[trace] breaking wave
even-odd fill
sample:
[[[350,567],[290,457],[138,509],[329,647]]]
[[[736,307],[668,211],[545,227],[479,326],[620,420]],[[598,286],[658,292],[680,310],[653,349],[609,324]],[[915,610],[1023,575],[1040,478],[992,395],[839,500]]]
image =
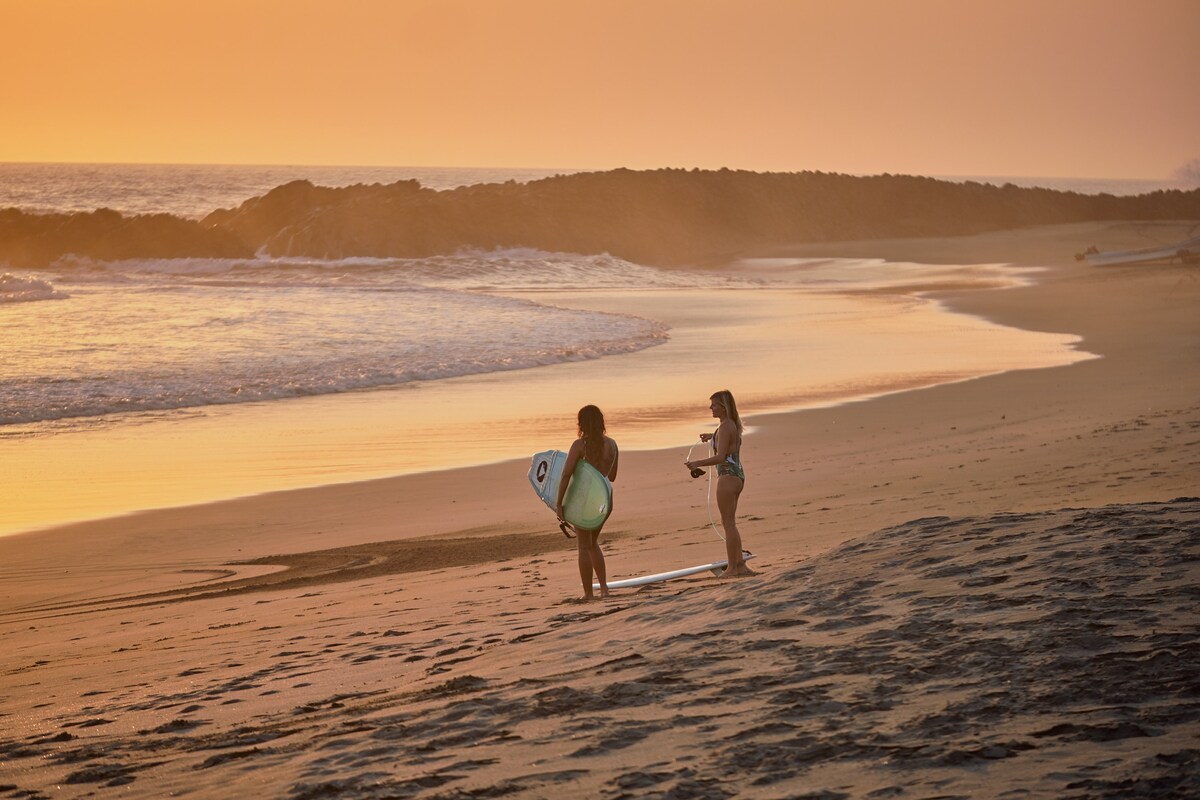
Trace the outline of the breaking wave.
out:
[[[11,303],[30,302],[43,300],[64,299],[69,296],[57,290],[47,281],[29,277],[21,277],[8,273],[0,275],[0,304]]]
[[[0,402],[0,425],[269,400],[370,389],[592,359],[637,351],[667,341],[668,329],[660,322],[622,314],[562,308],[540,300],[539,293],[557,290],[720,285],[728,279],[659,271],[608,256],[581,256],[533,251],[473,252],[430,259],[181,259],[108,262],[74,258],[62,259],[51,270],[55,284],[71,289],[71,315],[57,315],[52,326],[45,325],[44,315],[10,315],[0,351],[0,379],[6,387]],[[0,283],[13,296],[41,300],[65,296],[46,279],[8,274]]]

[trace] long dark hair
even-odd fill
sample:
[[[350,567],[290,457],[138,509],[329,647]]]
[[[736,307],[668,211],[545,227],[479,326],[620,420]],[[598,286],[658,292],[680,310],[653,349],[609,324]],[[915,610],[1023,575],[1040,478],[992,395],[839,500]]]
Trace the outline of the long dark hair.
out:
[[[604,436],[606,429],[604,417],[602,412],[596,405],[588,405],[581,408],[578,413],[578,425],[581,436],[584,441],[584,455],[588,462],[594,466],[598,466],[602,461],[605,449]]]
[[[728,416],[732,419],[736,426],[739,434],[743,432],[744,428],[738,412],[734,398],[732,394],[729,390],[721,390],[711,395],[709,399],[719,403],[726,408]]]

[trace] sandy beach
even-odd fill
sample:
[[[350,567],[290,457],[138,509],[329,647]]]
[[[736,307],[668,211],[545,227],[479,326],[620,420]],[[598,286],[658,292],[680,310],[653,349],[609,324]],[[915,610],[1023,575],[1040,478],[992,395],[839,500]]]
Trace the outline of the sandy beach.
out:
[[[860,257],[933,264],[1012,264],[1046,268],[1030,286],[988,291],[943,287],[936,298],[956,310],[1014,328],[1080,337],[1079,350],[1098,356],[1065,366],[1006,372],[832,407],[763,415],[748,405],[741,532],[759,576],[730,582],[705,575],[579,604],[574,551],[527,488],[523,461],[279,492],[125,516],[0,539],[0,795],[12,797],[558,797],[1184,797],[1200,795],[1200,640],[1196,603],[1200,572],[1200,281],[1195,265],[1089,267],[1071,258],[1086,248],[1123,249],[1195,235],[1196,223],[1087,223],[952,238],[824,243],[740,254],[744,258]],[[676,449],[632,451],[623,457],[614,513],[604,537],[611,578],[715,561],[723,547],[709,527],[704,486],[686,478]]]

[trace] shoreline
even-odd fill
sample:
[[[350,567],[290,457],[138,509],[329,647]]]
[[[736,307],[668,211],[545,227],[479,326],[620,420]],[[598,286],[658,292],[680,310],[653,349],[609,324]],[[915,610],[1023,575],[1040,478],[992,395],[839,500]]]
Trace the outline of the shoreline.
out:
[[[828,508],[849,511],[848,496],[860,495],[853,514],[832,526],[816,517],[816,552],[844,539],[848,530],[871,530],[900,520],[877,509],[891,501],[860,496],[875,485],[885,499],[906,483],[918,493],[895,496],[906,507],[924,494],[937,495],[933,475],[897,476],[848,491],[822,462],[837,463],[839,471],[854,473],[868,463],[855,453],[854,440],[867,434],[887,450],[911,441],[913,448],[950,453],[973,445],[968,428],[987,438],[1007,429],[1020,438],[1064,442],[1061,432],[1045,425],[1046,413],[1001,399],[1005,391],[1038,397],[1051,390],[1056,414],[1067,406],[1115,405],[1107,374],[1127,356],[1134,319],[1108,324],[1129,310],[1122,297],[1109,297],[1104,320],[1071,308],[1072,285],[1125,279],[1177,283],[1179,271],[1171,267],[1098,271],[1069,261],[1081,241],[1125,241],[1129,226],[1092,224],[948,239],[823,244],[789,248],[788,255],[799,257],[844,256],[881,257],[930,263],[997,263],[1013,252],[1012,264],[1050,265],[1052,271],[1034,286],[993,291],[939,294],[938,301],[957,310],[1025,330],[1076,334],[1084,337],[1079,346],[1104,357],[1058,368],[1007,372],[824,408],[747,416],[758,432],[748,437],[750,480],[746,496],[748,514],[768,493],[796,494],[796,489],[779,475],[766,482],[755,467],[785,463],[806,450],[819,455],[802,461],[800,477],[819,476],[817,485],[804,485],[803,496],[829,496],[841,501]],[[103,562],[122,547],[136,546],[148,568],[212,567],[240,561],[403,539],[466,535],[533,534],[551,529],[544,510],[530,499],[519,458],[478,466],[273,492],[196,505],[144,511],[0,537],[0,552],[16,564],[27,558],[46,565],[59,559]],[[615,537],[677,527],[676,512],[702,504],[703,495],[676,474],[682,451],[672,448],[629,451],[624,473],[635,477],[617,485],[619,504],[608,532]],[[1170,482],[1155,476],[1161,487],[1148,495],[1108,485],[1081,493],[1080,501],[1167,499],[1187,492],[1166,487]],[[1005,511],[1006,504],[1030,510],[1056,504],[1054,491],[995,494],[988,508]],[[1136,419],[1145,411],[1126,387],[1118,413]],[[913,515],[946,511],[947,497],[936,503],[917,503]],[[1185,409],[1196,395],[1175,390],[1167,406]],[[1185,352],[1174,356],[1178,376],[1196,360]],[[1057,264],[1044,257],[1049,243],[1061,254]],[[964,513],[978,507],[975,499],[956,508]],[[901,419],[913,422],[907,433],[895,424]],[[1021,468],[1009,465],[1008,475],[1023,475]],[[1143,314],[1139,319],[1150,326],[1154,314]],[[849,447],[840,432],[849,431]]]
[[[157,509],[184,507],[270,493],[504,462],[546,449],[574,431],[569,410],[591,402],[603,408],[626,451],[675,447],[694,440],[696,424],[707,424],[702,402],[717,379],[737,388],[741,405],[759,413],[831,406],[1026,367],[1059,364],[1090,357],[1073,346],[1075,336],[1037,334],[951,311],[921,292],[944,284],[944,277],[918,265],[896,265],[906,281],[894,286],[849,264],[841,286],[826,290],[821,279],[735,266],[724,271],[732,285],[722,288],[620,289],[497,292],[580,311],[618,313],[652,320],[672,331],[663,343],[624,355],[402,385],[383,389],[190,409],[90,423],[46,435],[14,436],[0,443],[0,473],[8,468],[12,495],[0,537]],[[956,266],[948,269],[969,286],[1000,287],[1022,279],[1004,268]]]

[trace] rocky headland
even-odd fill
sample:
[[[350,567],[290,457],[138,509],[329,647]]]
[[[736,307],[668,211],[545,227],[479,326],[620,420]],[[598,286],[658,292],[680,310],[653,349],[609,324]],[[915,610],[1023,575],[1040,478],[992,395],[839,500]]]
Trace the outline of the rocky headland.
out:
[[[11,209],[0,211],[0,263],[26,268],[46,267],[67,254],[94,259],[281,256],[324,258],[367,257],[426,257],[464,249],[527,248],[584,253],[605,252],[640,263],[668,266],[716,260],[752,247],[834,240],[966,235],[1031,226],[1092,221],[1200,219],[1200,191],[1160,191],[1136,196],[1090,195],[1044,189],[893,175],[863,177],[815,172],[769,173],[668,169],[641,171],[621,170],[563,175],[526,183],[481,184],[437,192],[414,181],[332,188],[295,180],[231,209],[215,210],[199,222],[161,214],[128,217],[107,209],[86,213],[37,215]]]

